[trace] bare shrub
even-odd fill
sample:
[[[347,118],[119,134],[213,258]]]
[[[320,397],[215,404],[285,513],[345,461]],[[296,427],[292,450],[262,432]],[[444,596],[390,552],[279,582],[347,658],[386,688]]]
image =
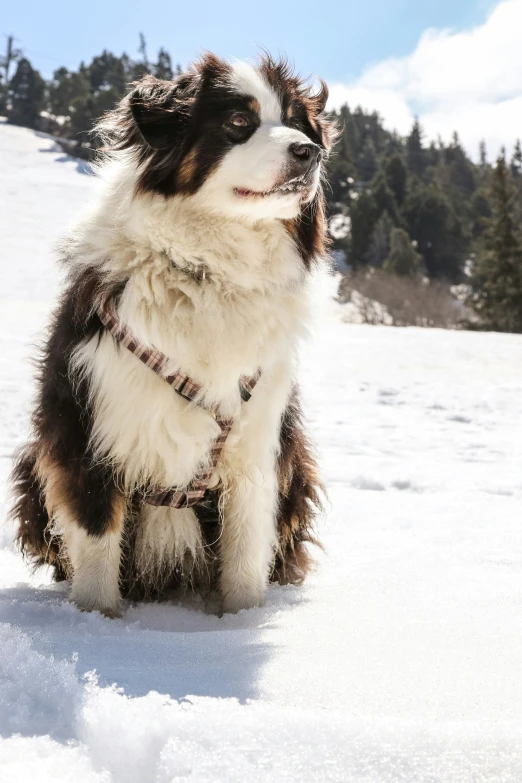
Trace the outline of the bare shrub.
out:
[[[467,315],[464,305],[454,297],[449,284],[418,277],[412,278],[398,275],[376,268],[365,268],[349,273],[342,278],[339,290],[339,298],[341,302],[351,302],[358,312],[362,323],[387,325],[456,328]]]

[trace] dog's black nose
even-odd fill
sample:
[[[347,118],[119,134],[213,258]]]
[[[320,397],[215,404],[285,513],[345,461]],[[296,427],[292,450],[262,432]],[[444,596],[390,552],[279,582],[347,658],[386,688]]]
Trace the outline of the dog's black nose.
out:
[[[300,142],[295,142],[290,145],[289,149],[292,156],[296,159],[306,168],[313,168],[320,162],[322,155],[322,151],[319,146],[311,142],[302,143]]]

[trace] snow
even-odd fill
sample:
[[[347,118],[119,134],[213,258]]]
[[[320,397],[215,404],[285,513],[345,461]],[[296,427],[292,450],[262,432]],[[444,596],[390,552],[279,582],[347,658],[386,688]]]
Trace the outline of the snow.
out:
[[[329,232],[334,239],[342,239],[349,235],[351,230],[351,221],[349,216],[342,213],[338,213],[331,216],[329,220]]]
[[[326,550],[315,573],[303,587],[270,587],[266,607],[220,618],[194,596],[157,604],[128,605],[121,621],[81,612],[67,602],[67,586],[51,584],[46,570],[31,576],[13,547],[11,524],[1,526],[0,548],[0,780],[17,782],[165,783],[185,779],[201,783],[248,781],[371,783],[519,783],[522,777],[522,532],[520,521],[522,434],[521,336],[352,325],[343,321],[343,306],[332,300],[321,326],[304,355],[302,371],[308,415],[328,484],[331,505],[320,531]],[[13,451],[25,436],[32,389],[30,357],[59,286],[50,246],[93,190],[93,181],[47,137],[0,124],[2,266],[4,283],[0,295],[0,512],[5,520],[8,503],[5,486]]]

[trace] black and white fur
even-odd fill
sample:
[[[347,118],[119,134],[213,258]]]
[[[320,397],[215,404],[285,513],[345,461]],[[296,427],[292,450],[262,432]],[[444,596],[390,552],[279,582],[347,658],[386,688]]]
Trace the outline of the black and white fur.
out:
[[[324,257],[325,226],[321,185],[322,161],[333,140],[334,129],[323,113],[327,93],[324,85],[316,96],[285,65],[265,57],[259,65],[225,62],[209,54],[171,83],[145,77],[99,127],[107,149],[98,167],[100,195],[61,244],[69,282],[53,320],[41,361],[38,399],[33,417],[34,437],[21,453],[14,472],[19,542],[35,563],[52,563],[57,577],[72,580],[71,598],[81,608],[118,616],[122,594],[154,594],[188,573],[193,585],[217,585],[225,612],[261,605],[268,580],[301,582],[310,566],[305,544],[312,539],[313,506],[319,503],[320,483],[301,420],[295,376],[296,348],[311,319],[316,275]],[[107,291],[115,298],[120,319],[147,345],[159,348],[181,370],[204,388],[206,402],[235,420],[211,484],[220,486],[220,526],[210,537],[195,511],[153,507],[143,502],[139,491],[148,486],[167,488],[187,485],[205,462],[219,429],[211,414],[183,399],[104,330],[93,308]],[[241,404],[237,380],[260,369],[264,372],[249,402]]]

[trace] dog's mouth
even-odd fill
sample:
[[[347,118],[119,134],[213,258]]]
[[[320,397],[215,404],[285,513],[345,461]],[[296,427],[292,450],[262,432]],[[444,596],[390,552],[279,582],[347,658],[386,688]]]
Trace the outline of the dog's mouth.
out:
[[[240,198],[265,198],[274,195],[287,195],[304,194],[309,191],[311,184],[305,177],[297,177],[277,185],[266,191],[255,191],[244,188],[234,188],[234,194]]]

